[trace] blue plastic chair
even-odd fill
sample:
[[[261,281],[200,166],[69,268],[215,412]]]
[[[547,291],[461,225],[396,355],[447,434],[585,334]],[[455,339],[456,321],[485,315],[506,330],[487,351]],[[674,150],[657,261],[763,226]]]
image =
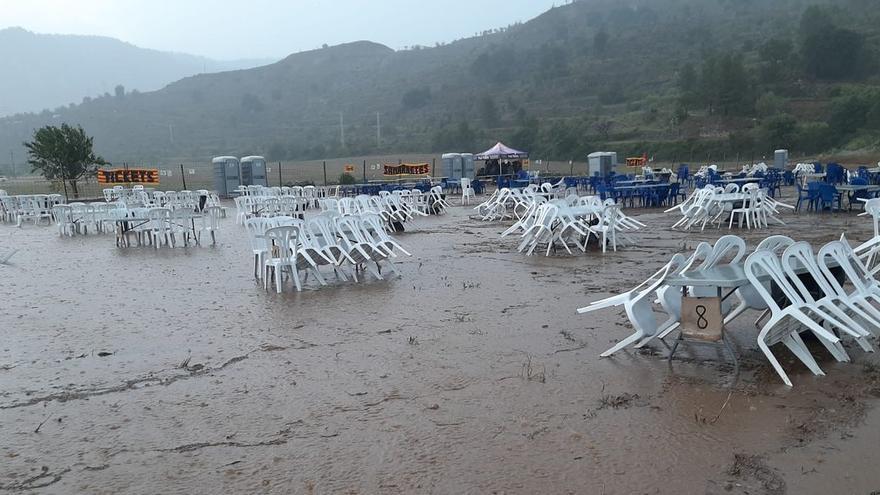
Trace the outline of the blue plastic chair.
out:
[[[675,183],[670,183],[668,194],[666,202],[668,206],[673,206],[677,204],[678,200],[678,195],[680,194],[681,184],[677,182]]]
[[[796,185],[798,196],[795,208],[796,211],[800,211],[801,205],[805,200],[807,203],[808,210],[812,209],[813,205],[813,195],[812,191],[808,189],[806,190],[803,188],[800,181],[797,181],[795,185]],[[812,182],[808,184],[808,187],[815,183]],[[817,192],[819,188],[815,188]]]
[[[833,184],[819,184],[819,207],[821,211],[830,210],[828,211],[833,211],[835,202],[837,203],[837,211],[841,210],[842,195]]]

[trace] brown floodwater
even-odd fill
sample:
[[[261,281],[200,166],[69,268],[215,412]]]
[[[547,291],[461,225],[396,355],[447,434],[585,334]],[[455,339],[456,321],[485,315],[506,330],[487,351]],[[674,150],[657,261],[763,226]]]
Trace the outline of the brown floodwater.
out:
[[[687,233],[670,230],[675,217],[656,211],[627,210],[650,226],[633,236],[639,245],[613,252],[527,257],[516,252],[516,238],[497,238],[508,224],[470,219],[471,209],[455,207],[444,216],[419,219],[397,238],[414,256],[399,259],[400,278],[345,283],[328,276],[329,288],[308,281],[305,291],[266,292],[252,277],[252,259],[244,228],[225,219],[215,247],[117,249],[112,235],[61,238],[54,228],[0,225],[0,252],[13,245],[21,250],[0,273],[0,491],[43,493],[600,493],[865,493],[880,489],[880,474],[874,468],[880,429],[880,370],[874,357],[848,344],[853,363],[836,363],[821,348],[810,346],[828,376],[815,377],[783,348],[775,349],[795,386],[786,388],[755,346],[754,314],[739,318],[729,329],[742,364],[738,379],[723,352],[714,348],[682,346],[670,370],[662,341],[640,351],[628,349],[604,360],[597,355],[632,332],[618,308],[579,316],[575,309],[641,282],[674,254],[727,233],[727,229]],[[853,213],[788,215],[787,226],[742,233],[751,247],[768,234],[781,233],[818,245],[842,234],[861,242],[872,235],[870,221]]]

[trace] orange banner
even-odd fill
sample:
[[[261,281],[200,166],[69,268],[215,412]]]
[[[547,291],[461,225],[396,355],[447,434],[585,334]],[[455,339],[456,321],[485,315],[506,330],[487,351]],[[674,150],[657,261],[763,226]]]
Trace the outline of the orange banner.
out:
[[[397,165],[389,164],[385,164],[384,167],[383,175],[387,176],[406,175],[430,175],[431,171],[431,166],[427,163],[422,163],[420,164],[401,164]]]
[[[159,184],[159,173],[158,169],[138,169],[130,168],[128,169],[99,169],[97,173],[98,184]]]

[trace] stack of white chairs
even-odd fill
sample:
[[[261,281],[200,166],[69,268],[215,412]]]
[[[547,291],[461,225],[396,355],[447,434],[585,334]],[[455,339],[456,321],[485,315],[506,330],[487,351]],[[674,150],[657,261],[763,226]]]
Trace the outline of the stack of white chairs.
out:
[[[474,208],[483,221],[497,221],[512,218],[521,219],[531,208],[536,202],[549,200],[551,195],[555,197],[552,185],[548,184],[551,192],[547,194],[539,194],[539,187],[533,184],[521,189],[515,188],[504,188],[498,189],[488,198]]]
[[[344,216],[349,215],[376,214],[392,228],[398,224],[413,220],[417,216],[427,216],[429,196],[416,189],[411,191],[395,191],[390,193],[383,190],[379,196],[360,195],[354,198],[347,197],[339,198],[328,197],[317,201],[322,212],[333,212]]]
[[[678,212],[683,216],[673,224],[672,228],[686,230],[699,226],[702,231],[708,225],[713,225],[719,228],[726,222],[730,230],[735,220],[740,228],[744,225],[748,229],[768,228],[771,220],[782,225],[786,225],[779,217],[781,208],[794,210],[794,206],[780,202],[769,196],[766,190],[761,188],[756,184],[745,184],[740,191],[738,184],[729,184],[722,188],[710,184],[701,189],[697,189],[683,202],[665,211],[668,212]],[[735,208],[735,201],[739,203]]]
[[[736,289],[737,304],[721,304],[726,325],[750,309],[761,313],[755,324],[759,329],[757,345],[787,386],[793,385],[770,348],[781,342],[814,374],[823,375],[821,368],[799,335],[805,332],[813,334],[832,358],[840,362],[849,362],[850,358],[842,344],[842,340],[849,339],[866,352],[874,352],[869,339],[880,334],[880,284],[845,240],[830,242],[816,252],[807,242],[796,242],[784,236],[771,236],[760,243],[742,265],[749,283]],[[681,318],[681,290],[665,282],[670,277],[714,267],[721,261],[737,264],[743,258],[745,244],[734,236],[724,236],[712,247],[702,242],[688,259],[678,254],[647,280],[628,292],[601,300],[579,309],[579,314],[610,307],[623,306],[635,332],[602,354],[604,358],[632,344],[638,348],[656,338],[663,338],[679,326]],[[698,297],[715,295],[709,293],[701,294],[699,289],[691,288],[690,293]]]
[[[278,216],[270,218],[260,217],[249,218],[245,222],[251,241],[255,277],[263,279],[264,288],[268,289],[273,280],[277,292],[281,293],[285,272],[293,280],[295,288],[300,292],[310,272],[322,286],[327,284],[319,268],[325,266],[331,267],[338,278],[345,281],[350,277],[357,283],[359,274],[369,273],[379,280],[383,279],[383,267],[399,275],[393,260],[401,254],[410,255],[400,244],[389,235],[387,223],[380,214],[369,211],[346,214],[327,209],[307,221],[292,217]],[[353,266],[353,272],[349,274],[344,269],[346,265]],[[305,272],[305,277],[300,278],[299,272]]]
[[[634,244],[625,233],[645,227],[645,224],[623,214],[619,206],[610,199],[603,203],[600,198],[593,196],[578,197],[575,193],[563,199],[548,200],[542,195],[519,197],[511,191],[506,193],[515,204],[512,211],[519,219],[501,234],[501,238],[516,233],[520,234],[520,242],[517,250],[531,256],[538,246],[546,246],[545,255],[549,255],[550,251],[559,243],[571,255],[570,242],[585,253],[590,236],[595,236],[602,246],[604,253],[609,245],[616,251],[618,244]],[[504,203],[498,202],[499,207],[507,207]]]
[[[873,222],[874,234],[872,238],[856,247],[854,251],[861,261],[870,271],[871,275],[876,275],[880,269],[880,198],[873,198],[866,201],[863,212],[858,216],[870,216]]]
[[[796,175],[811,174],[815,173],[815,165],[811,163],[798,163],[793,170],[794,174]]]

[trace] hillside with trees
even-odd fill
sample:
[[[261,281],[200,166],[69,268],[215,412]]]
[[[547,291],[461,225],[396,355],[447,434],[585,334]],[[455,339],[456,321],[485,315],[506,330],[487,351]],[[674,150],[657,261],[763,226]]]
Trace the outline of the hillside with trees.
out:
[[[155,92],[104,97],[50,112],[20,115],[0,120],[0,151],[18,149],[37,127],[64,122],[82,125],[94,134],[96,150],[111,162],[160,164],[177,160],[203,161],[220,154],[263,154],[271,160],[310,159],[372,154],[483,149],[499,139],[552,160],[582,159],[588,152],[608,148],[627,155],[645,152],[663,161],[749,160],[785,146],[797,154],[842,153],[874,153],[880,150],[880,13],[875,0],[842,0],[827,4],[806,0],[583,0],[555,8],[530,21],[447,44],[396,51],[365,41],[294,54],[275,64],[252,69],[189,77]]]

